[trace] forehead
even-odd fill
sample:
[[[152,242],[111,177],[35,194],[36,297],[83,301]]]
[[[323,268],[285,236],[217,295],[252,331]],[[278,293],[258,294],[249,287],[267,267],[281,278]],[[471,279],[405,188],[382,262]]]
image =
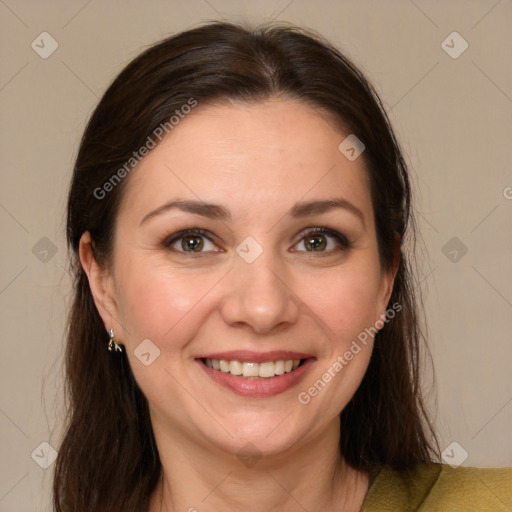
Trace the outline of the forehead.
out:
[[[360,208],[371,207],[368,176],[362,157],[350,162],[337,148],[347,134],[340,130],[327,113],[297,100],[272,99],[258,104],[238,104],[226,103],[203,106],[199,105],[175,127],[157,147],[150,152],[131,174],[121,209],[129,207],[131,213],[140,215],[151,206],[166,202],[175,197],[185,197],[223,204],[245,216],[247,208],[268,212],[283,209],[301,199],[312,199],[344,195],[348,199],[359,203]]]

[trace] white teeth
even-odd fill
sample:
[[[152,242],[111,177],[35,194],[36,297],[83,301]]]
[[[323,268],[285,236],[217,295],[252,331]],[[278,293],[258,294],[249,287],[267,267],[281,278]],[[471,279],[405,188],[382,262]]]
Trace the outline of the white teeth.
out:
[[[269,361],[260,363],[232,360],[220,360],[205,358],[205,363],[208,367],[238,376],[242,376],[250,379],[269,378],[291,372],[299,366],[301,360],[287,360]]]
[[[243,371],[243,367],[241,362],[239,361],[230,361],[229,366],[230,373],[233,375],[242,375]]]
[[[260,366],[256,363],[250,362],[244,362],[243,365],[243,376],[246,377],[257,377],[258,375],[258,366]]]
[[[259,364],[259,376],[262,377],[272,377],[275,375],[274,368],[275,367],[274,362],[270,361],[272,362],[264,362]]]
[[[282,360],[278,361],[277,360],[274,364],[274,373],[277,375],[283,375],[285,372],[285,362]]]

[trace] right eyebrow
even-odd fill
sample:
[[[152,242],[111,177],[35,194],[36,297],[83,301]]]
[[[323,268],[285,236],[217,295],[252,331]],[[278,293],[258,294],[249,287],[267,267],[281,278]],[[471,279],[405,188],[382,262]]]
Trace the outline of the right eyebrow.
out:
[[[145,215],[139,224],[139,227],[141,225],[149,219],[165,212],[171,209],[176,208],[186,212],[204,216],[212,219],[227,220],[231,219],[230,212],[223,207],[219,205],[211,203],[206,203],[201,201],[189,200],[175,200],[167,203],[161,206]]]

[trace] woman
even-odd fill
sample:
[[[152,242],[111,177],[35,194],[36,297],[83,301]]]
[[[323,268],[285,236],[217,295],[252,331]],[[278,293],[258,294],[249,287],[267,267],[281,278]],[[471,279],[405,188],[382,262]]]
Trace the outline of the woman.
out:
[[[226,23],[212,23],[177,35],[154,45],[128,65],[110,86],[92,116],[81,143],[69,195],[67,232],[75,278],[75,294],[69,320],[67,360],[69,422],[56,465],[54,497],[56,511],[265,511],[482,510],[509,510],[511,471],[452,467],[439,463],[439,448],[420,394],[419,363],[422,344],[407,243],[414,240],[408,171],[377,94],[353,64],[324,40],[293,27],[269,27],[254,31]]]

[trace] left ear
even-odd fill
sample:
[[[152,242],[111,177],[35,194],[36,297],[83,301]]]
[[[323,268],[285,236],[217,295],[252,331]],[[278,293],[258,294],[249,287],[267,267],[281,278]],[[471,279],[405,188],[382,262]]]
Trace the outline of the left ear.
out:
[[[391,266],[386,269],[382,269],[381,274],[381,279],[379,291],[379,296],[377,306],[377,310],[378,318],[386,318],[386,310],[393,290],[395,278],[400,264],[401,256],[400,244],[401,240],[399,235],[395,232],[395,241]]]

